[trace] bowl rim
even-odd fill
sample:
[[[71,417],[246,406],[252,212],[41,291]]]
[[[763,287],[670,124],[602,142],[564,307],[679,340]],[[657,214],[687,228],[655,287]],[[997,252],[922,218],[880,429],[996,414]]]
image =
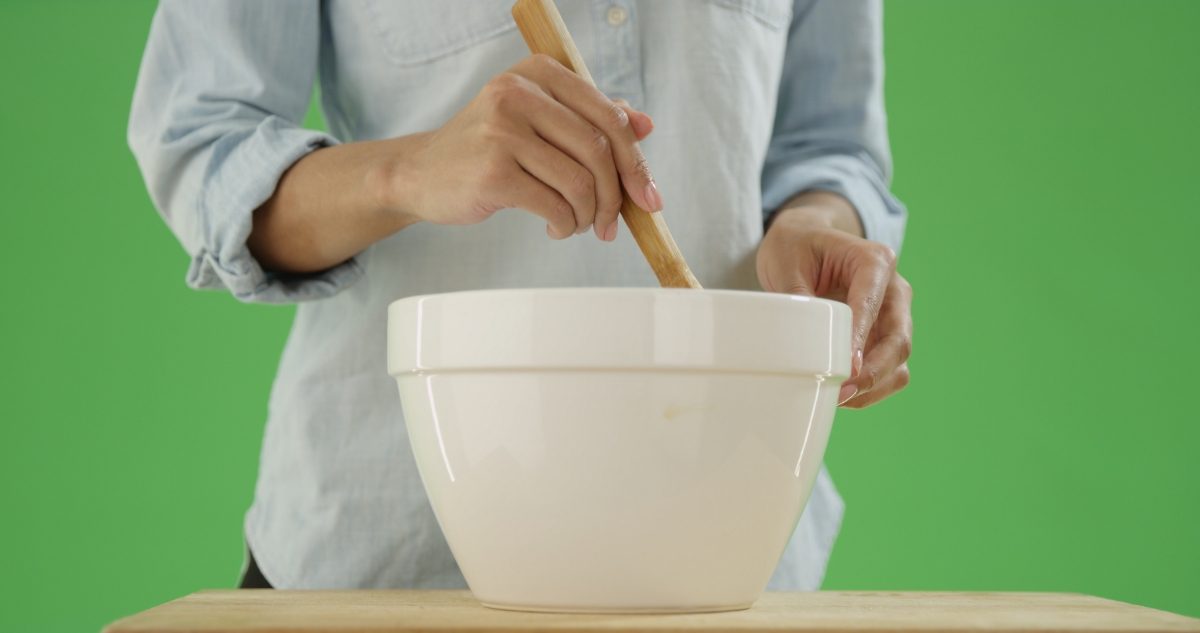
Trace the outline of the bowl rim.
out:
[[[407,296],[389,303],[387,314],[387,369],[390,376],[464,372],[497,372],[538,370],[693,371],[849,377],[851,309],[842,302],[805,296],[747,290],[640,287],[549,287],[467,290]],[[571,297],[586,297],[591,302],[570,303]],[[494,298],[496,310],[491,312],[488,300]],[[592,332],[595,336],[581,337],[578,332]]]
[[[668,293],[691,294],[698,293],[709,295],[724,296],[753,297],[768,301],[781,301],[820,304],[831,304],[850,308],[843,302],[824,298],[758,290],[734,289],[707,289],[648,287],[623,287],[615,286],[593,287],[531,287],[458,290],[440,293],[430,293],[411,295],[394,300],[388,304],[389,311],[395,305],[413,302],[435,297],[448,297],[476,295],[536,293],[543,294],[592,294],[613,293],[649,294]]]

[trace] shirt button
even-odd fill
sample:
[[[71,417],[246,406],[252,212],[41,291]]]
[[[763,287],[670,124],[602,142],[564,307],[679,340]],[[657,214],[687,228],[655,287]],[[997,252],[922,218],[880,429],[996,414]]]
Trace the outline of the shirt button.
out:
[[[625,8],[617,5],[612,5],[607,12],[607,21],[612,26],[619,26],[625,23],[628,18],[628,13]]]

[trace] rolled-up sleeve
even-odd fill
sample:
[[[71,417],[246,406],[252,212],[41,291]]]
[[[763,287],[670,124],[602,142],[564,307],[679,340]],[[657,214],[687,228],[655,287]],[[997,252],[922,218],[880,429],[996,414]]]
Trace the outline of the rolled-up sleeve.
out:
[[[338,142],[330,135],[300,127],[308,106],[316,74],[320,31],[319,1],[162,0],[154,16],[135,91],[127,136],[154,204],[191,258],[186,278],[189,286],[199,289],[226,289],[241,301],[284,303],[327,297],[354,282],[363,272],[355,259],[319,273],[299,275],[265,271],[246,247],[254,211],[272,195],[281,176],[291,165],[311,151]]]
[[[809,190],[832,191],[848,199],[858,212],[868,239],[883,243],[900,252],[907,213],[903,205],[890,193],[891,163],[883,96],[882,7],[878,0],[797,0],[785,55],[776,118],[763,173],[764,218],[796,194]]]

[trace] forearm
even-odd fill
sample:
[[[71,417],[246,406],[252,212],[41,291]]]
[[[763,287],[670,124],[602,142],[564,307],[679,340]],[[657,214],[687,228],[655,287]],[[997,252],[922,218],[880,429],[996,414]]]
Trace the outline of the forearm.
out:
[[[295,163],[281,178],[272,196],[254,212],[252,232],[247,241],[250,251],[264,268],[282,272],[304,273],[324,270],[347,260],[370,246],[419,220],[405,207],[402,183],[403,157],[410,154],[424,135],[415,135],[387,140],[351,143],[316,150]]]
[[[835,193],[819,190],[809,190],[792,197],[768,218],[768,229],[777,223],[784,222],[797,225],[836,229],[860,237],[865,237],[865,232],[858,214],[852,204],[844,197]]]

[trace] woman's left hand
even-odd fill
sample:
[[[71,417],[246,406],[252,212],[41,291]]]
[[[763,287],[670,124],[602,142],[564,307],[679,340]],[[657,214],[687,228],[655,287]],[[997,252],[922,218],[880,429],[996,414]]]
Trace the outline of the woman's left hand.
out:
[[[912,289],[908,282],[896,272],[896,254],[885,245],[864,239],[856,212],[844,198],[832,193],[813,191],[796,197],[774,216],[757,254],[757,270],[760,283],[766,291],[815,296],[847,302],[853,313],[851,336],[852,372],[839,393],[839,404],[851,408],[862,408],[880,401],[904,388],[911,381],[907,362],[911,352],[912,328],[911,311]]]

